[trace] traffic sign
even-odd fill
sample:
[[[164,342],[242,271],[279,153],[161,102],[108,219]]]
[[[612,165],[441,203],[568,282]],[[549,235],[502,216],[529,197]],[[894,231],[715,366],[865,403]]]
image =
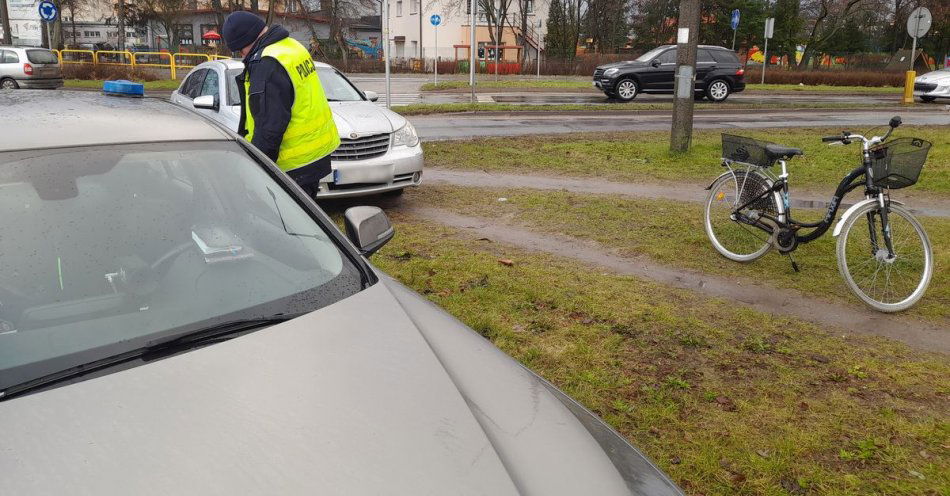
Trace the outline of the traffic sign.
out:
[[[740,20],[740,9],[736,9],[732,11],[731,20],[731,26],[732,30],[737,30]]]
[[[774,28],[775,18],[767,18],[766,21],[764,37],[767,39],[773,38],[774,32]]]
[[[435,14],[430,17],[430,23],[434,26],[439,26],[441,23],[442,19],[440,15],[436,14]]]
[[[54,22],[58,15],[58,9],[55,4],[47,0],[43,0],[45,1],[40,2],[38,8],[39,15],[42,21],[47,23]]]
[[[930,11],[925,7],[918,7],[911,12],[907,22],[907,30],[909,35],[913,38],[922,38],[929,30],[932,23],[932,16]]]

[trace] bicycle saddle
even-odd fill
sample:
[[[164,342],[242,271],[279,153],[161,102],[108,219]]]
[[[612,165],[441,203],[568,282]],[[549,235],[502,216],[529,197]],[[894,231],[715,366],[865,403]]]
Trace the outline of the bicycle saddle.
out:
[[[803,151],[799,148],[790,147],[773,144],[767,144],[765,147],[765,151],[770,161],[773,161],[781,159],[786,159],[786,160],[798,155],[803,155]]]

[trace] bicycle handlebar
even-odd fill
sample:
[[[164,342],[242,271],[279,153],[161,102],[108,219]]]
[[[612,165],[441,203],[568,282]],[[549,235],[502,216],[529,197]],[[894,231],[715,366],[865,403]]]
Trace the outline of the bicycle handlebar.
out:
[[[842,141],[846,138],[845,137],[841,135],[837,136],[826,136],[821,138],[822,142],[837,142]]]

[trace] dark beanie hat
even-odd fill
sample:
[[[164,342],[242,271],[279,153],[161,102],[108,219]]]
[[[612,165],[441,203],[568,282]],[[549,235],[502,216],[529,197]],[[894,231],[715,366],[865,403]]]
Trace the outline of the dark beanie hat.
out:
[[[241,50],[255,42],[258,36],[265,27],[265,22],[259,17],[247,11],[238,11],[229,15],[225,21],[221,33],[228,47],[233,53]]]

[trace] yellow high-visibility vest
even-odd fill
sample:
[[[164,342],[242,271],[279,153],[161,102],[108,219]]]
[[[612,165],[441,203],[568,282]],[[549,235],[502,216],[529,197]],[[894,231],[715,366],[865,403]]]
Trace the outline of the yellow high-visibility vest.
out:
[[[294,90],[294,101],[291,111],[291,117],[281,143],[276,163],[280,169],[286,172],[312,163],[330,154],[339,146],[340,140],[331,110],[328,104],[311,57],[306,48],[294,39],[288,37],[264,48],[261,55],[275,58],[286,71],[292,82]],[[245,77],[245,127],[247,131],[246,139],[252,142],[254,130],[254,119],[250,109],[250,77]]]

